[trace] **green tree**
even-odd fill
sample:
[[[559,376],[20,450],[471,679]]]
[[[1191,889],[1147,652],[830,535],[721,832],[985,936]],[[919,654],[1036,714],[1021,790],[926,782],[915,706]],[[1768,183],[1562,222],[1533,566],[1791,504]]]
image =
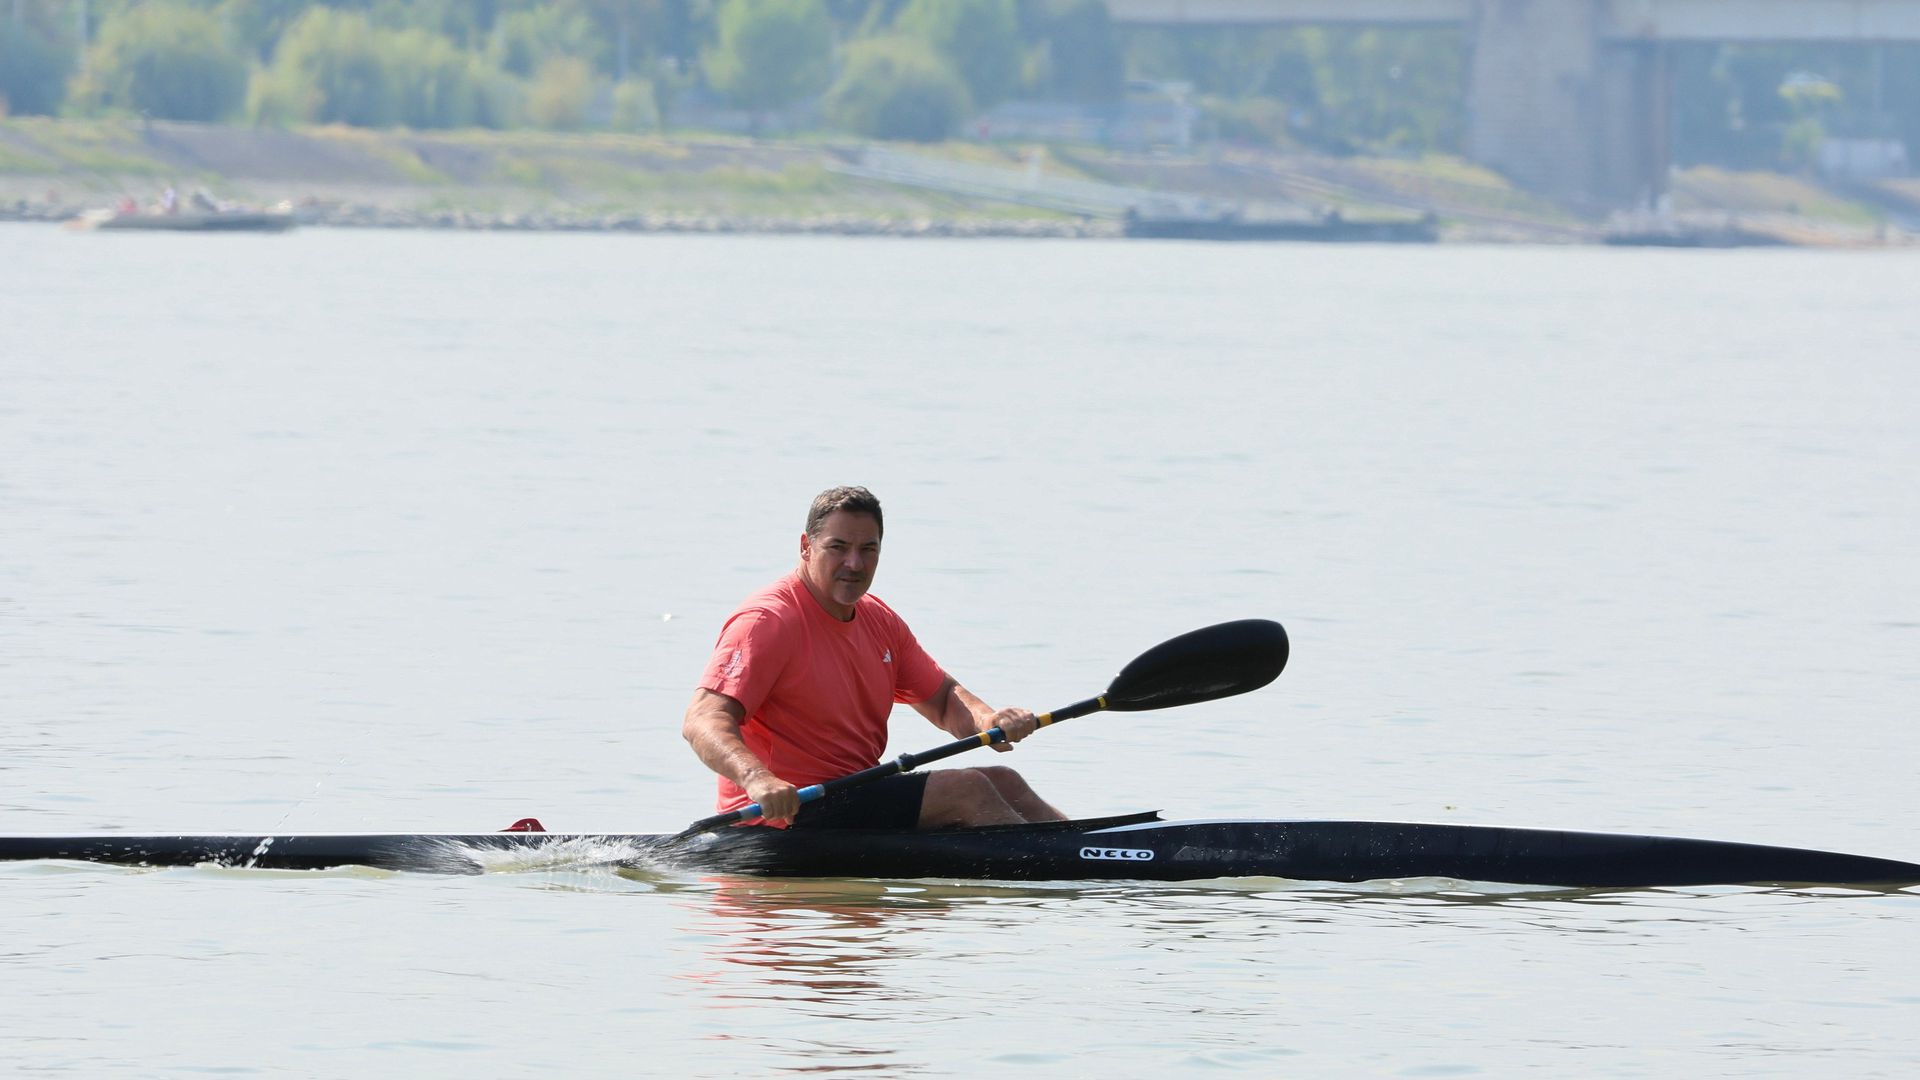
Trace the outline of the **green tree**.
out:
[[[826,99],[827,116],[836,126],[875,138],[937,141],[951,135],[972,111],[966,85],[951,65],[922,40],[896,36],[859,41],[848,48],[845,67]]]
[[[368,127],[406,126],[427,129],[474,126],[503,127],[512,119],[506,76],[479,55],[428,29],[383,30],[362,13],[315,6],[286,31],[275,53],[273,66],[256,76],[250,96],[250,112],[258,122],[310,121]]]
[[[1708,161],[1726,162],[1733,140],[1734,113],[1732,92],[1718,64],[1718,48],[1712,45],[1682,44],[1669,48],[1667,56],[1673,84],[1673,152],[1676,163],[1684,165]]]
[[[719,13],[717,46],[706,57],[705,68],[711,83],[741,107],[757,111],[775,108],[824,90],[831,79],[832,25],[820,0],[726,0]]]
[[[1104,0],[1048,0],[1034,13],[1037,17],[1029,32],[1041,39],[1043,60],[1030,88],[1041,97],[1086,102],[1110,102],[1121,98],[1125,83],[1125,58]]]
[[[1183,81],[1191,84],[1200,94],[1238,97],[1259,93],[1274,65],[1287,62],[1298,51],[1289,31],[1257,28],[1148,28],[1136,29],[1128,36],[1130,67],[1141,78],[1157,81]]]
[[[709,3],[692,4],[687,0],[566,0],[567,9],[576,11],[595,28],[601,69],[618,81],[631,78],[645,57],[667,55],[691,61],[700,53],[697,26],[704,27],[711,14]]]
[[[1012,0],[911,0],[895,20],[896,31],[925,41],[950,61],[966,83],[974,107],[985,108],[1003,100],[1014,87],[1019,76],[1022,49]]]
[[[173,0],[159,0],[117,12],[105,20],[88,57],[88,73],[80,95],[91,103],[136,110],[156,118],[197,121],[221,121],[237,112],[246,98],[248,70],[242,51],[229,43],[219,22],[211,13]]]
[[[313,4],[313,0],[224,0],[217,9],[222,23],[229,28],[237,43],[249,51],[257,61],[264,62],[270,60],[282,36]]]
[[[1760,46],[1722,45],[1677,49],[1672,56],[1676,97],[1675,157],[1682,162],[1712,163],[1737,168],[1771,169],[1781,163],[1807,159],[1814,150],[1821,129],[1818,117],[1796,114],[1793,100],[1780,92],[1796,72],[1821,69],[1828,58],[1805,46]]]
[[[597,37],[592,23],[582,14],[547,5],[534,9],[509,13],[494,24],[489,49],[491,60],[506,73],[522,77],[532,77],[550,58],[571,57],[592,60],[602,52],[603,39]]]
[[[375,28],[393,31],[418,30],[446,38],[464,51],[477,51],[484,47],[502,5],[498,0],[327,0],[335,7],[362,7]]]
[[[1133,70],[1142,78],[1187,81],[1210,100],[1210,111],[1223,126],[1249,135],[1303,117],[1305,126],[1292,133],[1300,138],[1340,152],[1366,148],[1417,151],[1454,149],[1461,139],[1467,47],[1463,33],[1449,30],[1394,30],[1343,28],[1193,29],[1189,30],[1149,30],[1130,35],[1129,59]]]
[[[1786,102],[1793,118],[1783,129],[1780,152],[1780,161],[1789,168],[1810,169],[1817,164],[1821,145],[1826,138],[1829,119],[1839,108],[1844,99],[1843,90],[1830,80],[1804,72],[1796,72],[1783,81],[1776,92]]]
[[[625,132],[640,132],[658,130],[661,124],[661,117],[653,82],[641,79],[627,79],[616,84],[613,91],[611,125],[614,130]]]
[[[57,112],[65,97],[66,83],[72,68],[73,47],[53,6],[44,3],[27,10],[16,4],[11,14],[0,19],[0,117],[10,113],[50,115]]]
[[[390,127],[401,119],[400,95],[391,74],[381,35],[362,14],[316,6],[286,31],[275,53],[273,79],[279,100],[300,102],[300,119],[367,127]]]
[[[1455,149],[1461,142],[1467,47],[1464,35],[1456,31],[1363,29],[1313,29],[1301,32],[1312,69],[1322,125],[1348,146],[1423,152]]]
[[[379,41],[394,93],[399,122],[412,128],[449,128],[475,126],[503,127],[503,110],[498,107],[500,73],[475,54],[459,49],[449,39],[421,28],[386,34]]]
[[[586,126],[587,114],[595,89],[593,68],[586,60],[575,57],[556,56],[547,60],[541,67],[530,89],[527,104],[528,118],[536,127],[559,130],[575,130]]]
[[[286,126],[309,120],[317,111],[318,92],[291,72],[277,67],[255,69],[250,81],[245,115],[253,124],[269,126]]]

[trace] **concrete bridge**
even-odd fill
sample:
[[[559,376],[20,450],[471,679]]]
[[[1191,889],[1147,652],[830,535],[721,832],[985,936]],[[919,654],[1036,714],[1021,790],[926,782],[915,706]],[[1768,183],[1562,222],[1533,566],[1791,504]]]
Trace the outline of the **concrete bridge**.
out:
[[[1471,47],[1467,94],[1467,154],[1530,189],[1566,198],[1617,205],[1643,203],[1664,193],[1671,159],[1671,76],[1664,45],[1679,42],[1770,42],[1857,43],[1920,42],[1920,0],[1106,0],[1112,16],[1122,23],[1168,25],[1347,24],[1463,27]]]

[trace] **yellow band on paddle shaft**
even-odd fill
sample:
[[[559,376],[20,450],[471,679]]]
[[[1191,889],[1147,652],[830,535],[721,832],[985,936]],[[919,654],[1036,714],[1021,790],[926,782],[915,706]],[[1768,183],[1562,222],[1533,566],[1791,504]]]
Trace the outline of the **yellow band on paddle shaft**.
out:
[[[993,731],[991,730],[982,732],[975,736],[980,745],[985,746],[991,746],[993,741],[991,737]]]
[[[1056,722],[1052,712],[1037,714],[1036,719],[1036,728],[1048,726]],[[1098,710],[1106,710],[1109,706],[1107,700],[1103,695],[1095,699]]]

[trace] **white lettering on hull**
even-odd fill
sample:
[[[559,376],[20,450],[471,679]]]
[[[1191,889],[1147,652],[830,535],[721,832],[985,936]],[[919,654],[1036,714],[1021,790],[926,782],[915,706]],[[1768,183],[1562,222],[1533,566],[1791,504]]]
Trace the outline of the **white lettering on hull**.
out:
[[[1126,861],[1151,861],[1155,856],[1154,850],[1149,849],[1108,848],[1087,846],[1080,849],[1080,858],[1087,860]]]

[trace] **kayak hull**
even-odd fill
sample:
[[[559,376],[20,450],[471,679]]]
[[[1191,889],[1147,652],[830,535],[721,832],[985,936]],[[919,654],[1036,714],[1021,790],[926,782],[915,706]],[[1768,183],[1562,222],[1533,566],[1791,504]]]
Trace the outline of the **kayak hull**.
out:
[[[934,831],[728,829],[682,841],[660,835],[544,833],[149,836],[0,837],[0,861],[63,860],[141,866],[209,865],[292,870],[363,866],[395,871],[465,873],[588,862],[786,877],[1056,881],[1164,881],[1256,877],[1338,882],[1437,879],[1575,888],[1630,888],[1729,884],[1844,884],[1885,886],[1920,883],[1920,864],[1815,850],[1668,837],[1445,824],[1349,821],[1162,821],[1154,813],[1059,823]]]
[[[1920,865],[1848,854],[1696,839],[1445,824],[1354,821],[1253,821],[1165,822],[1154,819],[1117,819],[1050,829],[1023,826],[916,833],[851,830],[805,834],[764,829],[715,845],[702,859],[719,868],[784,876],[1025,880],[1181,880],[1257,877],[1336,882],[1437,879],[1579,888],[1687,886],[1718,884],[1900,884],[1920,882]]]

